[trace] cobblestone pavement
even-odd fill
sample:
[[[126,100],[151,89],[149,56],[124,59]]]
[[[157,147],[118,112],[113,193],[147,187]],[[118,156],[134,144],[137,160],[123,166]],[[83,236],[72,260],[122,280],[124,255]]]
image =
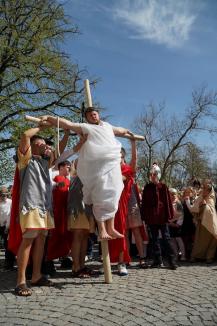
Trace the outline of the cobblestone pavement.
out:
[[[213,326],[217,325],[217,263],[210,266],[203,264],[192,265],[184,264],[175,271],[167,269],[154,269],[140,270],[134,262],[129,269],[129,276],[120,278],[114,271],[112,284],[104,284],[104,278],[102,274],[98,278],[80,279],[71,278],[70,270],[62,270],[58,268],[54,279],[53,277],[54,286],[49,288],[34,288],[32,296],[27,298],[17,297],[13,294],[16,276],[16,271],[5,272],[1,267],[0,276],[0,325],[85,325],[103,325],[107,326],[120,325],[130,326],[137,325],[152,325],[156,326],[171,325],[208,325]]]

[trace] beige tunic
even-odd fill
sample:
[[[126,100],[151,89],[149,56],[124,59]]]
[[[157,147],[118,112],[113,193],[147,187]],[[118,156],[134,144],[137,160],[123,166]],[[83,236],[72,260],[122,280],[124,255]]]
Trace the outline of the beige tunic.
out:
[[[210,194],[206,200],[206,205],[200,206],[200,204],[203,199],[201,194],[195,201],[195,202],[191,208],[191,212],[198,213],[196,218],[197,222],[195,238],[194,244],[192,252],[192,258],[204,259],[211,260],[214,258],[217,246],[217,216],[215,208],[215,193],[213,189]]]

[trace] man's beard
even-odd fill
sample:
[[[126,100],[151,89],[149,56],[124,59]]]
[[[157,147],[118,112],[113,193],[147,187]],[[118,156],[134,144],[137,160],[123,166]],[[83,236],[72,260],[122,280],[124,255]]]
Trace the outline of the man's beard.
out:
[[[49,160],[51,156],[51,150],[46,149],[41,155],[42,158],[46,160]]]

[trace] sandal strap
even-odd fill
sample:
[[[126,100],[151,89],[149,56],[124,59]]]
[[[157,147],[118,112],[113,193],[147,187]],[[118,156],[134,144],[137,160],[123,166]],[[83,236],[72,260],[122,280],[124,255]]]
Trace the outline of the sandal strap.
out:
[[[40,279],[35,282],[33,282],[32,281],[31,286],[40,286],[38,287],[43,286],[52,286],[53,284],[53,282],[49,280],[44,276],[43,275]]]
[[[31,289],[27,287],[26,283],[22,283],[24,284],[21,284],[17,286],[16,286],[15,290],[15,294],[19,296],[31,296],[32,294],[32,293]]]

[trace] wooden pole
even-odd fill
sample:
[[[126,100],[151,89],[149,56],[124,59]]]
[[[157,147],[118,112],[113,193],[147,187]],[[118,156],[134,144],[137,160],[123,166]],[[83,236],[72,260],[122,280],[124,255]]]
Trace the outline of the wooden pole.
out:
[[[60,133],[59,121],[59,117],[57,117],[57,130],[56,139],[55,154],[55,155],[57,159],[60,155],[59,139]]]
[[[41,120],[39,118],[27,115],[26,114],[25,118],[27,121],[39,123]]]
[[[112,277],[110,259],[108,247],[108,240],[102,240],[101,243],[102,255],[103,261],[104,275],[105,283],[112,283]],[[89,80],[86,79],[84,82],[85,92],[86,98],[85,100],[87,107],[92,107],[92,99],[90,89]]]
[[[27,121],[39,123],[40,121],[40,119],[39,118],[27,115],[26,114],[25,118]],[[134,137],[132,137],[137,141],[144,141],[144,137],[143,136],[134,134]],[[130,139],[132,138],[129,134],[129,136],[116,136],[118,137]],[[88,97],[89,99],[90,93],[89,91],[87,95]],[[92,103],[92,99],[91,101],[88,103]]]
[[[102,239],[101,244],[102,255],[103,261],[104,277],[105,283],[109,284],[112,283],[112,276],[111,267],[109,251],[108,246],[108,240],[103,240]]]
[[[122,136],[116,135],[116,137],[126,138],[129,139],[133,139],[137,141],[144,141],[145,137],[144,139],[144,136],[134,134],[134,136],[133,137],[129,135],[124,135],[126,136],[120,135]]]
[[[89,80],[87,79],[85,80],[84,80],[85,96],[85,102],[87,107],[92,107],[93,103],[92,105],[92,99],[90,89]]]

